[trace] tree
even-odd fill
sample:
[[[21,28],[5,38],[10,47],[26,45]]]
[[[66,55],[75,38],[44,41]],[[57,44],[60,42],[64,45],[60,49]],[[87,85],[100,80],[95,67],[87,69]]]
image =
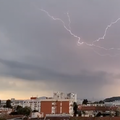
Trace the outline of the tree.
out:
[[[104,104],[104,101],[101,100],[100,102],[99,100],[99,104]]]
[[[78,106],[76,102],[74,102],[73,105],[73,106],[74,115],[75,117],[78,112]]]
[[[3,108],[6,108],[6,105],[3,105]]]
[[[31,112],[31,108],[29,107],[24,107],[23,110],[24,115],[29,116]]]
[[[19,114],[23,114],[22,110],[23,112],[23,107],[18,105],[16,108],[17,113]]]
[[[22,111],[23,107],[18,105],[19,106],[16,106],[15,110],[10,113],[10,115],[22,115],[23,112]]]
[[[26,106],[26,107],[23,108],[19,106],[18,111],[17,110],[18,114],[27,116],[28,117],[29,116],[31,112],[31,108]]]
[[[19,115],[17,114],[19,113],[14,111],[9,114],[10,115]]]
[[[82,103],[83,104],[87,105],[88,104],[88,100],[86,99],[84,99]]]
[[[17,111],[22,108],[24,107],[18,105],[16,108],[16,112]]]
[[[11,104],[11,100],[8,99],[6,102],[6,107],[8,108],[12,108]]]

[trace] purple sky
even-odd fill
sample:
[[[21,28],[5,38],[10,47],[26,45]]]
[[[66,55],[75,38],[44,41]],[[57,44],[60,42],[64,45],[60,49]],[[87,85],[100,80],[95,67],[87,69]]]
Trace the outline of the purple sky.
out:
[[[85,44],[78,46],[78,39],[70,35],[70,33],[64,29],[63,24],[59,21],[55,21],[50,18],[46,13],[40,10],[41,9],[48,11],[50,15],[59,18],[63,20],[67,28],[69,28],[69,20],[67,16],[67,12],[69,12],[71,23],[71,29],[72,33],[80,37],[82,42],[90,44],[95,40],[104,35],[105,28],[112,22],[116,21],[120,16],[120,0],[62,0],[9,0],[1,0],[0,3],[0,82],[0,98],[3,99],[11,98],[13,97],[22,99],[23,98],[28,98],[32,96],[50,96],[53,91],[72,92],[77,93],[79,98],[86,98],[90,99],[94,98],[101,99],[107,97],[119,95],[120,87],[120,49],[119,51],[120,43],[120,21],[110,27],[107,32],[105,38],[100,40],[99,42],[95,42],[95,45],[104,47],[108,49],[111,48],[117,48],[119,49],[106,50],[95,47],[96,46],[91,47]]]

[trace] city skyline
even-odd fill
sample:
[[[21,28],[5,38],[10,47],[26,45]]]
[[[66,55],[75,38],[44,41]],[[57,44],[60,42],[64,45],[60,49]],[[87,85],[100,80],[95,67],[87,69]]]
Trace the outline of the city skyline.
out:
[[[96,99],[100,99],[113,96],[120,96],[120,63],[119,65],[120,57],[120,38],[119,31],[120,27],[120,23],[119,19],[115,24],[110,25],[108,29],[104,37],[105,29],[105,28],[113,22],[114,23],[120,16],[120,6],[119,8],[120,1],[118,0],[114,1],[110,0],[96,0],[75,0],[77,1],[69,0],[53,0],[49,1],[35,0],[25,0],[17,1],[13,0],[9,1],[5,0],[1,0],[0,3],[0,82],[0,98],[5,99],[15,98],[20,99],[24,99],[28,98],[32,96],[51,96],[53,91],[57,91],[70,92],[77,93],[79,98]],[[90,46],[93,42],[99,38],[105,38],[95,42],[95,46]],[[80,44],[78,44],[78,37],[80,37]],[[65,25],[59,20],[64,20]],[[107,49],[103,49],[97,46],[101,46]],[[53,18],[59,18],[56,20]]]

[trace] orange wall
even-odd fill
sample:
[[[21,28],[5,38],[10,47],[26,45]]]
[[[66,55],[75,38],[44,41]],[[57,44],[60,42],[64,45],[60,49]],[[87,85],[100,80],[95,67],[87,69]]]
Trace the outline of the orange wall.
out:
[[[65,113],[69,114],[69,101],[57,101],[56,102],[56,114],[60,114],[61,111],[60,110],[61,105],[62,107],[62,113]],[[51,114],[52,110],[52,102],[54,102],[56,101],[41,101],[41,113],[44,113],[44,117],[46,114]],[[59,104],[61,104],[61,103],[62,102],[62,105]]]
[[[52,102],[50,101],[41,101],[41,112],[43,112],[45,117],[46,114],[51,114],[51,112]]]
[[[60,101],[56,102],[56,108],[57,106],[56,110],[56,114],[60,114]]]
[[[63,103],[62,101],[62,113],[66,113],[69,114],[69,102],[68,101],[64,101]]]

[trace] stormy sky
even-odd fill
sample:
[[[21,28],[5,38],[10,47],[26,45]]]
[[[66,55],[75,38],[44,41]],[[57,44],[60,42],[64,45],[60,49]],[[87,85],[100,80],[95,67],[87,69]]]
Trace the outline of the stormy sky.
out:
[[[77,93],[79,98],[83,98],[94,99],[94,98],[101,99],[106,97],[115,96],[119,96],[120,86],[120,48],[119,50],[120,44],[120,20],[114,24],[107,30],[105,38],[97,42],[95,42],[95,46],[89,46],[85,44],[77,45],[78,39],[71,35],[64,27],[61,21],[57,20],[54,20],[43,11],[40,10],[42,9],[50,13],[50,15],[63,20],[67,28],[71,30],[73,34],[80,37],[82,42],[92,44],[94,40],[96,40],[104,35],[105,29],[112,22],[116,21],[120,16],[120,0],[33,0],[0,0],[0,99],[16,98],[17,99],[24,99],[28,98],[32,96],[51,96],[53,91],[72,92]],[[107,49],[102,49],[96,46],[101,46]],[[68,18],[67,13],[69,13],[70,19]],[[111,48],[119,48],[117,49],[109,49]]]

